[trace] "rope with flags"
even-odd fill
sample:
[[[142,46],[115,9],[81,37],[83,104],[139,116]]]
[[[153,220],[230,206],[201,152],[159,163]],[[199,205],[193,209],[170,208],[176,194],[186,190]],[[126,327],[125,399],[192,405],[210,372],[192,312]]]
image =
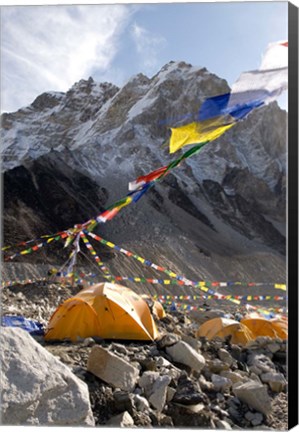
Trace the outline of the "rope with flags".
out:
[[[101,260],[97,254],[93,247],[89,241],[86,235],[87,232],[86,231],[82,231],[81,233],[80,231],[80,236],[88,250],[92,256],[95,260],[97,264],[103,273],[103,276],[110,281],[111,281],[114,279],[110,273],[109,270]]]
[[[195,282],[190,280],[183,276],[177,274],[172,271],[165,268],[166,267],[159,266],[146,259],[139,256],[118,246],[113,243],[106,240],[101,237],[90,232],[87,232],[88,235],[93,238],[97,241],[126,255],[140,262],[145,265],[150,267],[158,271],[166,273],[170,277],[184,282],[186,286],[191,286],[199,289],[204,292],[207,292],[212,295],[219,296],[219,294],[210,288],[206,287],[202,284],[198,284]],[[240,304],[240,301],[232,298],[228,299],[228,301],[238,304]]]

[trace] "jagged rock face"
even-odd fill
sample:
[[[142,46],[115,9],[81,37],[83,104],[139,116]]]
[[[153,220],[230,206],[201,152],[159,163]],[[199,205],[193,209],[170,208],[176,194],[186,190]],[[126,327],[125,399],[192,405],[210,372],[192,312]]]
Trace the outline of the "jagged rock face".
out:
[[[66,229],[76,224],[78,220],[86,220],[91,212],[95,213],[103,209],[109,193],[87,177],[77,172],[65,163],[57,152],[51,152],[46,157],[42,156],[29,164],[14,168],[4,173],[4,231],[6,237],[20,241],[25,237],[35,238],[48,232],[56,232],[61,229]]]
[[[127,183],[135,178],[170,162],[177,155],[169,155],[167,146],[163,145],[170,135],[169,127],[195,120],[202,101],[207,97],[228,92],[229,88],[226,82],[202,68],[196,68],[183,62],[169,62],[151,79],[141,74],[132,78],[120,89],[109,83],[98,84],[91,79],[78,81],[67,93],[45,93],[36,98],[31,105],[16,112],[2,115],[2,155],[4,175],[4,241],[14,243],[17,235],[22,239],[49,231],[62,229],[84,221],[98,214],[101,209],[128,194]],[[181,236],[186,239],[186,246],[192,244],[207,256],[227,253],[231,255],[260,253],[285,254],[286,150],[286,113],[274,103],[255,111],[217,140],[205,146],[200,153],[185,161],[135,205],[126,208],[115,220],[100,227],[102,231],[116,242],[148,240],[153,244],[163,242],[170,248],[182,248]]]

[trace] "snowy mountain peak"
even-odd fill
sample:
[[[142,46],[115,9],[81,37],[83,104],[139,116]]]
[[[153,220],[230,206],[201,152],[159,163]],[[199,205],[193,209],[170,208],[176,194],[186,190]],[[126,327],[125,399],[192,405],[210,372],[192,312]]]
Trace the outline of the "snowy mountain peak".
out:
[[[37,110],[41,111],[50,108],[52,108],[60,104],[64,96],[64,93],[60,92],[45,92],[37,97],[32,103],[31,106]]]
[[[46,225],[50,224],[52,233],[94,216],[102,205],[108,206],[128,193],[128,182],[169,163],[181,154],[170,155],[165,144],[170,134],[170,127],[193,121],[204,99],[230,90],[226,81],[211,73],[205,68],[195,67],[184,62],[169,62],[151,79],[142,74],[135,75],[120,88],[110,83],[98,83],[92,78],[78,81],[66,93],[48,92],[37,97],[29,107],[2,116],[2,167],[6,177],[5,199],[7,208],[5,223],[7,235],[14,237],[15,226],[20,236],[24,233],[23,214],[33,221],[33,225],[26,225],[26,237],[34,236],[33,231],[46,232]],[[165,236],[164,244],[172,244],[174,237],[179,239],[181,234],[210,252],[222,253],[271,249],[283,254],[285,249],[284,235],[286,176],[286,130],[287,114],[274,103],[256,110],[218,139],[205,146],[199,154],[188,159],[154,187],[136,207],[130,206],[117,220],[116,225],[105,226],[108,236],[119,236],[122,243],[125,232],[128,238],[153,240],[156,234],[158,243]],[[154,233],[148,228],[155,221]],[[183,247],[178,241],[177,248]]]

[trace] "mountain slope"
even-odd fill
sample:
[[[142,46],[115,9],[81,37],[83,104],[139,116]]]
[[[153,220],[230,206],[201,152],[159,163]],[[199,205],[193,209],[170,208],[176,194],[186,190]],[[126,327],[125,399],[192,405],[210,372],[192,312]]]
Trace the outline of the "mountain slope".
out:
[[[170,156],[164,143],[169,136],[169,126],[178,125],[194,119],[203,100],[207,97],[230,91],[227,83],[203,68],[196,68],[183,62],[169,62],[151,79],[141,74],[131,78],[121,89],[109,83],[95,83],[92,78],[79,81],[66,93],[46,93],[40,96],[28,107],[2,116],[2,126],[4,185],[4,243],[11,243],[67,228],[97,215],[101,210],[127,194],[127,184],[135,178],[170,162],[176,155]],[[98,227],[99,233],[117,243],[134,248],[182,271],[203,274],[209,259],[209,276],[230,273],[225,257],[230,257],[231,269],[242,256],[250,260],[259,256],[262,261],[275,262],[267,271],[268,276],[284,278],[283,270],[285,250],[286,114],[274,103],[257,110],[218,139],[204,147],[202,151],[171,172],[167,177],[148,192],[139,202],[124,209],[114,220]],[[246,261],[242,257],[241,273],[246,277]]]

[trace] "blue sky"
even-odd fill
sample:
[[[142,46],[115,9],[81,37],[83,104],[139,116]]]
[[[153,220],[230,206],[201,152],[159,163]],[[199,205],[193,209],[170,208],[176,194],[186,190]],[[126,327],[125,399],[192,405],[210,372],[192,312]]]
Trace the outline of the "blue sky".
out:
[[[151,78],[162,66],[172,60],[183,60],[195,66],[205,66],[210,71],[227,80],[230,85],[238,78],[241,72],[259,68],[262,54],[269,42],[287,39],[287,2],[241,2],[227,3],[223,2],[207,3],[121,4],[110,5],[30,6],[1,6],[1,111],[14,111],[29,104],[41,93],[47,91],[66,91],[78,80],[91,76],[98,81],[109,81],[121,86],[133,75],[142,72]],[[286,108],[286,95],[280,98],[281,107]]]

